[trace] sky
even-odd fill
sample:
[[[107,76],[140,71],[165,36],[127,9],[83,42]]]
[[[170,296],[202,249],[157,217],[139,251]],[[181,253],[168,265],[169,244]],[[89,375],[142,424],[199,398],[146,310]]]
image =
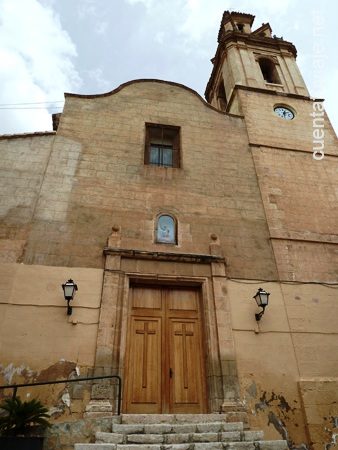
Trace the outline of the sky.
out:
[[[338,2],[334,0],[203,0],[0,0],[0,134],[26,133],[52,130],[52,113],[62,112],[65,92],[80,94],[97,94],[109,92],[126,82],[137,79],[149,78],[177,82],[194,90],[204,98],[204,92],[212,70],[211,60],[215,54],[217,46],[217,37],[223,12],[230,9],[255,15],[254,30],[268,21],[275,35],[293,43],[298,51],[297,62],[312,97],[325,99],[325,107],[334,128],[338,133],[338,103],[337,99],[338,69],[336,22],[338,14]]]

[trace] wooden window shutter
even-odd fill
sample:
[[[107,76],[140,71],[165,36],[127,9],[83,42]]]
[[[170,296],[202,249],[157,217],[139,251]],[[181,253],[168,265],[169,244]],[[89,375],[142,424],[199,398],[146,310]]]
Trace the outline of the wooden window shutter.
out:
[[[150,160],[150,153],[151,135],[151,127],[146,124],[145,137],[145,141],[144,160],[144,164],[149,164]]]
[[[173,137],[173,167],[177,168],[180,167],[180,129],[177,129],[175,134]]]

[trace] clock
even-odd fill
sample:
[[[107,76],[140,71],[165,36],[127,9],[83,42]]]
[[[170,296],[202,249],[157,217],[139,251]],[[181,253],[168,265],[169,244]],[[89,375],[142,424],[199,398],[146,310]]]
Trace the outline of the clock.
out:
[[[285,107],[279,106],[278,106],[274,108],[274,112],[280,117],[286,120],[292,120],[294,117],[294,113],[289,109]]]

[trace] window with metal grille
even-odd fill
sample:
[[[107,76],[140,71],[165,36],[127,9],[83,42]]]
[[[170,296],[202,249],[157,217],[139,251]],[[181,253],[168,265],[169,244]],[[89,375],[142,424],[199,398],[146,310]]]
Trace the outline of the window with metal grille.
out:
[[[180,128],[175,126],[168,126],[156,124],[152,124],[146,123],[146,137],[145,148],[144,163],[147,165],[174,168],[180,167]]]

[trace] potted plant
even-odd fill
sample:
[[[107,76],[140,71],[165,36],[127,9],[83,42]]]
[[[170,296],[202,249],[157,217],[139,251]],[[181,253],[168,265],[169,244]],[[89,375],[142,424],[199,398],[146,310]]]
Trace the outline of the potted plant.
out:
[[[47,419],[50,417],[47,410],[40,401],[34,399],[22,402],[18,397],[11,399],[6,399],[4,403],[0,406],[0,413],[2,409],[5,413],[0,416],[0,448],[3,450],[17,450],[21,449],[28,450],[41,450],[43,445],[43,436],[40,435],[42,431],[51,425]]]

